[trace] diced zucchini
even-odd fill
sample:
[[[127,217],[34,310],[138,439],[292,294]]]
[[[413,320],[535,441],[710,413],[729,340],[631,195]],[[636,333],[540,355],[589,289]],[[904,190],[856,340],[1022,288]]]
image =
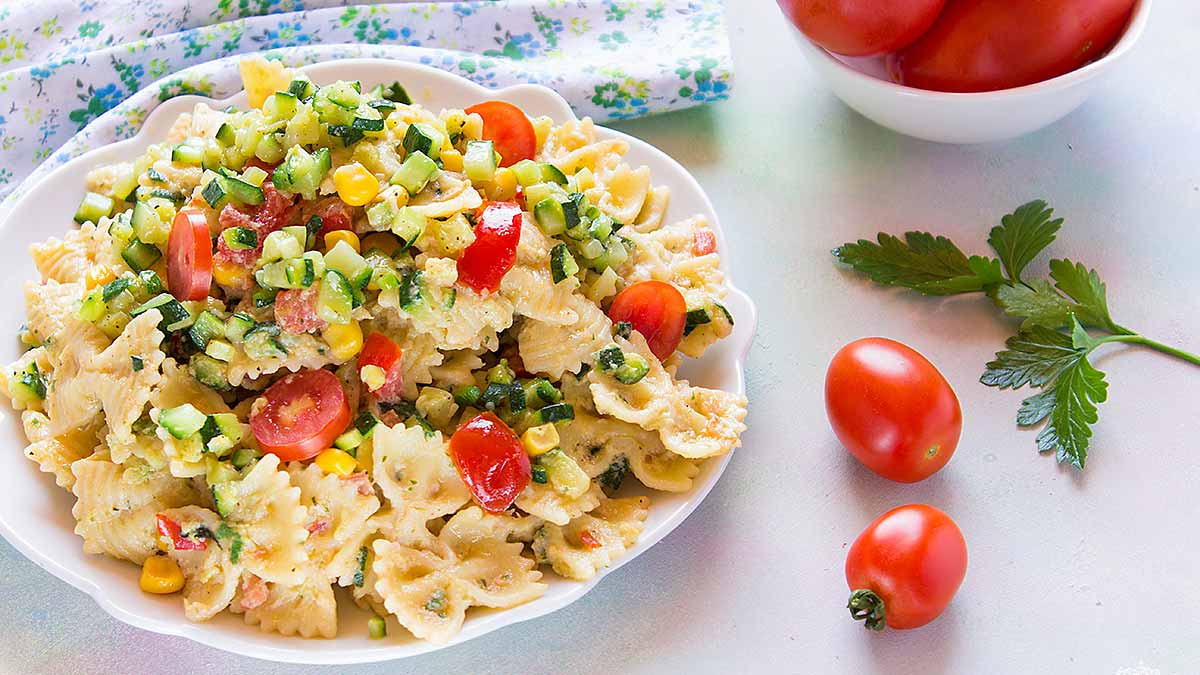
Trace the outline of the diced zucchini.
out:
[[[33,405],[45,398],[47,391],[45,378],[41,373],[36,362],[31,362],[25,370],[11,374],[8,383],[8,392],[15,401],[26,407]]]
[[[464,407],[473,406],[480,400],[482,393],[478,386],[474,385],[458,386],[453,390],[453,395],[455,402]]]
[[[288,88],[288,92],[298,99],[309,99],[316,93],[316,87],[312,82],[306,79],[298,78],[292,81]]]
[[[135,317],[151,309],[158,309],[163,318],[158,325],[159,330],[168,330],[168,327],[190,319],[190,315],[185,307],[169,293],[161,293],[130,312],[130,317]]]
[[[169,237],[170,228],[162,220],[155,209],[146,202],[136,202],[131,212],[131,223],[134,234],[138,240],[150,244],[165,244]]]
[[[205,153],[203,148],[198,146],[186,144],[179,144],[172,150],[171,159],[174,162],[190,166],[201,166],[204,162]]]
[[[236,356],[236,349],[228,342],[222,339],[211,339],[205,349],[205,354],[219,361],[228,363]]]
[[[550,255],[550,269],[553,282],[558,283],[572,277],[579,272],[579,266],[565,244],[560,242],[552,248]]]
[[[362,282],[362,275],[365,270],[369,281],[369,267],[366,260],[345,241],[341,239],[324,256],[324,260],[326,269],[338,271],[346,280],[353,280],[352,286]]]
[[[229,481],[212,484],[212,492],[216,508],[219,515],[223,518],[229,516],[236,507],[237,497],[237,489],[233,482]],[[236,451],[234,457],[235,461],[239,455]],[[245,464],[249,464],[249,460],[245,460]],[[240,449],[239,452],[248,449]]]
[[[363,131],[355,128],[351,125],[341,124],[336,125],[328,125],[327,132],[330,136],[342,139],[343,145],[347,147],[361,140],[364,136]]]
[[[623,384],[630,385],[635,384],[645,377],[649,369],[649,365],[646,359],[639,354],[634,353],[624,354],[624,362],[615,368],[614,378]]]
[[[363,434],[355,428],[351,428],[350,430],[342,434],[335,439],[333,445],[338,449],[349,452],[355,450],[364,440]]]
[[[189,370],[196,379],[203,384],[217,390],[227,390],[230,386],[227,379],[226,364],[204,354],[196,354],[191,357],[189,364]]]
[[[260,457],[258,452],[250,448],[239,448],[232,454],[230,461],[236,469],[243,469]]]
[[[376,132],[383,131],[385,125],[383,117],[372,108],[368,107],[364,109],[360,105],[351,124],[352,129],[362,132]]]
[[[538,163],[528,159],[523,159],[510,167],[519,184],[524,188],[542,182],[542,172]]]
[[[615,344],[611,344],[598,351],[593,355],[598,370],[607,373],[613,371],[625,362],[625,355],[619,346]]]
[[[405,88],[400,82],[395,81],[388,85],[385,89],[381,88],[380,96],[389,101],[404,105],[412,105],[412,100]]]
[[[422,388],[415,403],[417,411],[434,425],[440,427],[448,424],[458,408],[451,393],[438,387],[429,386]]]
[[[158,424],[172,436],[180,440],[190,437],[201,429],[207,420],[207,416],[188,402],[180,406],[163,410],[160,413]]]
[[[574,410],[572,405],[567,403],[557,403],[543,407],[534,413],[536,424],[541,424],[555,422],[562,422],[569,421],[574,419]]]
[[[289,91],[280,91],[267,98],[264,102],[263,111],[268,120],[278,121],[279,120],[288,120],[296,114],[298,101],[298,97]]]
[[[319,289],[317,303],[317,313],[320,318],[332,324],[348,324],[351,320],[351,312],[353,308],[353,292],[347,279],[339,272],[331,269],[326,272]]]
[[[89,222],[98,223],[100,219],[111,215],[114,205],[113,198],[94,192],[87,192],[80,204],[74,216],[75,222],[80,223]]]
[[[254,291],[252,295],[253,304],[255,308],[260,309],[267,307],[273,304],[277,293],[277,289],[265,288],[261,288]]]
[[[598,240],[589,238],[580,243],[578,249],[581,255],[585,260],[594,261],[600,258],[606,251],[604,244]],[[595,267],[594,263],[589,263]]]
[[[364,410],[357,415],[353,422],[354,428],[365,438],[370,437],[372,431],[379,421],[371,412]]]
[[[419,151],[410,152],[400,167],[390,179],[391,184],[403,186],[410,195],[415,195],[422,191],[438,170],[437,164],[425,154]]]
[[[468,141],[463,160],[465,175],[474,183],[493,181],[498,164],[492,141]]]
[[[563,186],[568,185],[568,180],[565,174],[555,166],[549,163],[540,163],[538,166],[541,172],[541,177],[544,182],[551,182]]]
[[[531,466],[531,481],[540,484],[547,484],[549,479],[548,478],[547,467],[535,464]]]
[[[121,256],[131,269],[140,272],[148,269],[161,258],[162,253],[157,247],[137,240],[132,240],[122,251]]]
[[[592,237],[606,243],[613,231],[614,224],[613,219],[602,213],[591,221],[589,228],[589,233]]]
[[[251,205],[258,205],[264,202],[264,193],[262,188],[233,175],[224,177],[224,188],[232,199],[242,204]]]
[[[297,144],[289,149],[284,160],[273,172],[272,181],[276,188],[282,191],[301,194],[307,200],[315,199],[318,187],[331,167],[330,150],[324,146],[311,154]]]
[[[254,229],[241,227],[231,227],[222,231],[221,235],[227,247],[233,250],[247,250],[256,248],[258,243],[258,237],[257,233]]]
[[[285,155],[285,150],[278,138],[274,135],[269,134],[263,136],[258,142],[255,147],[254,152],[255,157],[266,163],[273,164],[283,159]]]
[[[95,288],[84,299],[78,312],[79,319],[90,322],[95,322],[102,319],[108,309],[103,299],[103,288]]]
[[[247,332],[251,330],[255,325],[255,321],[252,316],[242,313],[236,313],[226,320],[224,334],[226,339],[235,344],[240,344]]]
[[[567,193],[562,187],[552,182],[543,182],[528,187],[524,189],[524,193],[526,204],[536,205],[544,199],[552,197],[560,201],[567,199]]]
[[[591,486],[590,478],[577,462],[561,450],[557,448],[538,456],[536,463],[546,468],[549,483],[560,493],[569,498],[580,498]]]
[[[441,133],[429,125],[422,123],[415,123],[408,126],[402,144],[406,152],[410,154],[420,152],[429,157],[438,155],[443,145],[443,138]]]
[[[259,264],[263,263],[300,257],[304,252],[304,240],[298,240],[292,233],[281,230],[277,230],[268,234],[264,241],[262,253],[259,259]]]
[[[401,207],[397,212],[391,227],[391,232],[401,239],[405,249],[412,245],[424,232],[427,224],[426,216],[407,207]]]
[[[368,622],[368,633],[370,639],[381,639],[387,636],[387,631],[386,622],[384,618],[377,616],[372,616]]]
[[[260,323],[245,334],[243,342],[243,350],[250,359],[284,358],[287,354],[287,349],[277,340],[281,330],[276,323]]]
[[[163,292],[164,288],[161,278],[153,270],[144,270],[138,273],[138,297],[144,300]]]
[[[555,197],[546,197],[535,204],[534,209],[535,220],[540,229],[548,236],[556,236],[566,231],[566,222],[563,204]]]
[[[201,195],[212,209],[220,209],[228,202],[229,194],[224,178],[220,176],[215,176],[201,189]]]
[[[188,330],[188,335],[192,343],[201,351],[205,350],[210,340],[224,335],[225,324],[218,316],[209,310],[204,310],[197,315],[192,325]]]
[[[217,141],[226,146],[233,146],[236,142],[236,133],[233,127],[228,122],[224,122],[219,126],[215,136]]]
[[[690,335],[693,330],[701,325],[707,324],[712,322],[712,317],[706,307],[700,307],[700,308],[688,310],[685,316],[684,336]]]

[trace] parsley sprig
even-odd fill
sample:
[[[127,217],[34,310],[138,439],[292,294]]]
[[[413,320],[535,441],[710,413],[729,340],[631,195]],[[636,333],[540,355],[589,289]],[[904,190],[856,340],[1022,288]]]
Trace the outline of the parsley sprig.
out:
[[[990,231],[988,242],[997,257],[965,255],[950,239],[923,232],[908,232],[901,238],[881,232],[875,241],[861,240],[834,249],[835,258],[878,283],[907,288],[927,295],[940,296],[979,292],[987,294],[1004,313],[1022,320],[1019,331],[986,367],[980,382],[1001,389],[1035,388],[1041,391],[1023,400],[1016,421],[1022,427],[1044,425],[1036,438],[1037,448],[1081,469],[1085,466],[1099,405],[1108,398],[1105,374],[1093,366],[1088,357],[1102,345],[1119,342],[1144,346],[1200,366],[1200,356],[1152,340],[1117,323],[1110,314],[1105,285],[1096,271],[1070,259],[1054,259],[1049,262],[1049,279],[1024,277],[1029,264],[1054,241],[1064,221],[1041,199],[1021,206]]]

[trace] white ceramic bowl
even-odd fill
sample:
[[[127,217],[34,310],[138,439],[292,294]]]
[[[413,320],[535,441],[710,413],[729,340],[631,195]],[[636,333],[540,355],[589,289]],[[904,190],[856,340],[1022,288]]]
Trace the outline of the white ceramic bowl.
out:
[[[1144,32],[1152,4],[1151,0],[1139,0],[1124,35],[1105,56],[1079,69],[1052,79],[1023,87],[984,93],[950,93],[922,90],[893,83],[887,76],[882,57],[868,58],[851,58],[835,55],[813,43],[796,28],[794,33],[809,62],[843,102],[876,123],[906,135],[941,143],[970,144],[1007,140],[1048,126],[1078,108],[1138,41]]]
[[[128,563],[81,552],[82,541],[73,534],[72,497],[21,454],[25,444],[17,415],[9,414],[0,434],[0,534],[37,565],[92,596],[102,609],[126,623],[159,633],[182,636],[213,647],[263,659],[316,664],[374,662],[411,656],[440,648],[414,639],[391,620],[387,639],[369,641],[366,624],[369,615],[358,610],[348,596],[339,595],[339,637],[332,640],[289,638],[262,632],[225,612],[206,624],[186,621],[179,596],[151,596],[138,590],[139,568]],[[241,93],[223,102],[189,95],[169,100],[153,111],[136,137],[87,153],[62,166],[22,197],[0,227],[5,243],[0,258],[9,282],[0,298],[0,324],[11,330],[25,322],[22,291],[23,280],[38,278],[26,246],[67,230],[84,191],[84,177],[92,167],[131,158],[164,137],[174,118],[202,101],[220,108],[229,104],[245,106],[245,94]],[[525,85],[494,91],[442,71],[418,65],[377,59],[362,59],[319,64],[303,68],[318,85],[340,79],[361,80],[366,86],[398,80],[404,83],[415,101],[431,108],[464,107],[481,100],[499,98],[518,105],[531,115],[549,115],[560,123],[575,116],[566,102],[549,88]],[[731,458],[727,456],[706,461],[690,492],[682,494],[654,493],[646,527],[635,547],[592,580],[583,584],[547,575],[550,588],[542,598],[510,610],[471,610],[461,634],[449,644],[456,644],[509,625],[554,611],[580,598],[616,568],[634,559],[680,524],[710,491]],[[727,304],[737,321],[733,334],[711,349],[703,359],[687,363],[681,373],[697,384],[744,393],[743,365],[756,325],[756,310],[747,295],[731,286]],[[716,213],[698,183],[680,164],[645,142],[608,129],[598,129],[602,138],[620,138],[630,143],[629,162],[650,166],[654,183],[671,188],[670,219],[703,213],[715,227],[721,251],[728,251],[729,242],[720,229]],[[0,362],[9,363],[19,355],[15,339],[8,339],[0,349]],[[722,258],[727,280],[729,255]]]

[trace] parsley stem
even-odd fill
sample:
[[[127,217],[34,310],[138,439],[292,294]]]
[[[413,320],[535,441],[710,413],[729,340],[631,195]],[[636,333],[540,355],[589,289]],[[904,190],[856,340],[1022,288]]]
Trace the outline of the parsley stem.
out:
[[[1124,334],[1122,335],[1114,335],[1098,339],[1096,345],[1114,342],[1132,343],[1144,346],[1174,357],[1200,367],[1200,355],[1193,354],[1150,339],[1138,334]]]

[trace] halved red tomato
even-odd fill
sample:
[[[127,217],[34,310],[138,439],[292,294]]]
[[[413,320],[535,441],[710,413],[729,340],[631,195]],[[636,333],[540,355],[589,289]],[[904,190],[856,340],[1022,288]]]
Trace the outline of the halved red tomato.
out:
[[[336,375],[326,370],[306,370],[287,375],[274,383],[263,394],[266,403],[250,416],[251,429],[262,451],[277,455],[281,461],[297,461],[309,459],[330,447],[334,439],[345,430],[351,420],[351,412],[340,382]]]
[[[498,290],[502,278],[514,266],[523,218],[521,209],[515,202],[486,202],[476,213],[475,239],[463,252],[457,262],[459,281],[478,292]]]
[[[178,212],[173,222],[169,237],[167,266],[169,291],[179,301],[201,300],[207,297],[212,283],[212,242],[206,217],[202,211],[186,208]]]
[[[521,109],[514,105],[501,101],[488,101],[466,108],[465,113],[480,115],[483,120],[483,139],[493,141],[495,151],[501,155],[500,166],[507,167],[525,159],[532,160],[536,152],[536,134],[530,121]]]
[[[380,400],[389,400],[400,395],[403,389],[402,363],[402,350],[399,345],[382,333],[373,331],[366,339],[358,358],[359,375],[362,379],[362,369],[368,366],[378,367],[384,372],[385,378],[382,385],[373,390],[368,389]],[[364,385],[369,378],[363,378]]]
[[[502,421],[491,412],[484,412],[463,424],[450,438],[449,453],[461,477],[478,503],[488,512],[499,513],[508,508],[531,481],[531,463],[516,434]]]
[[[651,350],[660,361],[664,360],[674,352],[682,339],[686,321],[687,308],[685,300],[679,290],[669,283],[655,280],[636,282],[626,288],[614,298],[608,313],[613,322],[627,322],[644,336]]]

